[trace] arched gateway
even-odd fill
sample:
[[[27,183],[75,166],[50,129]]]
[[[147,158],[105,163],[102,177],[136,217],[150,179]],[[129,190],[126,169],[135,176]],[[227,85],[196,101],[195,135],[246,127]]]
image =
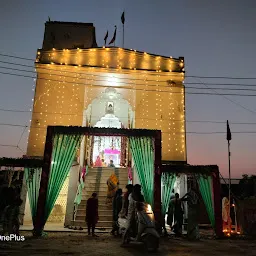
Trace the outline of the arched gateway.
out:
[[[153,205],[156,220],[160,227],[161,219],[161,138],[161,131],[157,130],[132,129],[77,127],[48,126],[47,130],[46,143],[44,157],[44,164],[42,171],[41,180],[37,205],[37,209],[33,218],[34,231],[35,235],[41,235],[45,224],[51,212],[63,184],[68,174],[78,147],[81,141],[85,135],[104,136],[123,136],[128,137],[131,151],[136,169],[142,186],[142,190],[146,201]]]

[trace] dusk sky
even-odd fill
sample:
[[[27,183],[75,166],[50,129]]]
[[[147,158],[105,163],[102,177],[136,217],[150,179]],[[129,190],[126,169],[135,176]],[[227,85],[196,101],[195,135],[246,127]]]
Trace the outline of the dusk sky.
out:
[[[185,85],[202,89],[186,89],[187,92],[200,92],[216,94],[244,94],[252,96],[186,95],[187,141],[188,163],[195,165],[206,165],[217,164],[222,175],[228,177],[228,156],[226,136],[226,120],[229,119],[232,134],[231,149],[231,169],[233,178],[239,178],[244,173],[255,174],[256,158],[256,74],[255,70],[256,48],[256,36],[255,32],[256,20],[255,12],[256,8],[256,1],[250,0],[241,1],[237,0],[188,0],[184,1],[164,0],[75,0],[71,1],[65,0],[60,1],[48,0],[39,1],[31,0],[1,0],[0,11],[0,79],[0,157],[20,157],[24,153],[16,148],[3,145],[19,146],[25,153],[28,134],[28,130],[18,126],[9,126],[3,124],[28,125],[31,114],[27,112],[14,112],[18,110],[27,111],[31,108],[33,95],[32,87],[34,83],[33,79],[9,75],[1,73],[11,73],[30,76],[32,74],[8,69],[13,68],[33,71],[34,69],[2,62],[7,62],[33,66],[33,60],[16,59],[2,56],[3,54],[35,59],[37,49],[42,47],[44,31],[44,24],[50,16],[52,21],[91,22],[95,25],[97,42],[99,46],[103,45],[107,29],[111,38],[116,24],[118,28],[116,45],[121,46],[122,38],[121,15],[124,9],[126,17],[125,30],[125,47],[156,54],[175,57],[184,56],[186,75]],[[194,78],[189,76],[209,77],[254,78],[249,80],[244,80]],[[229,88],[238,89],[237,91],[217,90],[205,89],[208,88]],[[204,121],[215,121],[219,123],[208,123]],[[216,85],[218,84],[237,84],[235,85]],[[15,110],[11,112],[5,110]]]

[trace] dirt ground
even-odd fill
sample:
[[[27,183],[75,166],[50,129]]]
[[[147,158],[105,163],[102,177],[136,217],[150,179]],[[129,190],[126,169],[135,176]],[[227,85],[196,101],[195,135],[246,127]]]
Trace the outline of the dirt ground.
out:
[[[106,234],[99,234],[98,238],[89,237],[84,233],[48,233],[46,237],[38,238],[33,238],[31,234],[27,232],[22,232],[21,235],[24,235],[26,240],[23,242],[6,242],[0,241],[0,255],[49,255],[83,255],[98,256],[102,255],[106,256],[117,255],[123,256],[134,255],[147,255],[142,246],[132,244],[124,248],[120,247],[121,240],[110,235]],[[191,256],[191,255],[204,256],[219,255],[256,256],[256,241],[254,240],[233,239],[217,240],[204,238],[197,242],[189,242],[184,238],[166,237],[168,238],[161,238],[160,248],[158,252],[150,255]]]

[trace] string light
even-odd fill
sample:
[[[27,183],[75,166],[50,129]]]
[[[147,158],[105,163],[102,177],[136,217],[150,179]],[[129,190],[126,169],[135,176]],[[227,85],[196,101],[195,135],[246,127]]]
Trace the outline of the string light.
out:
[[[78,49],[68,50],[69,49],[47,51],[39,50],[37,53],[37,61],[43,61],[51,69],[46,76],[50,80],[38,80],[38,88],[35,100],[38,101],[33,111],[40,114],[33,114],[32,123],[35,124],[35,120],[38,120],[37,127],[44,127],[45,132],[39,132],[35,129],[31,129],[31,141],[34,141],[33,146],[37,148],[37,152],[43,153],[47,125],[82,125],[84,118],[90,120],[92,115],[91,105],[94,99],[98,97],[106,89],[93,86],[99,84],[97,80],[98,72],[103,73],[115,73],[115,77],[122,76],[129,77],[123,83],[129,85],[131,89],[127,90],[118,89],[118,85],[112,83],[110,85],[117,89],[118,93],[121,93],[131,106],[130,120],[133,121],[132,112],[135,112],[135,128],[157,129],[161,129],[163,133],[163,142],[162,146],[164,159],[184,160],[186,148],[185,141],[185,121],[184,98],[184,89],[181,87],[167,87],[162,90],[159,83],[171,78],[177,83],[184,78],[184,74],[178,72],[184,68],[184,61],[170,57],[154,56],[145,52],[139,52],[135,50],[128,50],[120,48],[110,48],[104,47],[95,49]],[[79,69],[80,73],[75,73],[71,78],[68,72]],[[143,84],[136,84],[135,76],[143,80]],[[148,87],[152,85],[156,87],[155,92],[149,92]],[[142,88],[141,98],[139,99],[139,94],[135,89]],[[101,85],[108,87],[107,83],[102,80]],[[48,112],[56,113],[57,115],[47,116]],[[38,72],[43,64],[37,63]],[[95,123],[97,118],[90,121],[91,126]],[[155,119],[155,123],[149,120],[149,116]],[[169,90],[166,94],[160,92],[163,90]],[[178,119],[184,120],[182,122],[173,122]],[[154,74],[154,78],[148,81],[151,75]],[[70,113],[70,115],[62,115],[59,113]],[[51,81],[57,77],[59,81]],[[141,107],[138,113],[136,107]],[[153,99],[155,102],[155,109],[153,104]],[[137,101],[141,99],[141,104]],[[103,101],[100,102],[102,107]],[[119,82],[121,86],[123,82]]]

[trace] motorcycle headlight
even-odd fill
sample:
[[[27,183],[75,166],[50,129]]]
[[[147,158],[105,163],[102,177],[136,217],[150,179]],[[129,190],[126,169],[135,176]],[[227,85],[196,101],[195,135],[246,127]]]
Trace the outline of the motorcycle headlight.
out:
[[[152,213],[152,208],[150,204],[147,204],[146,207],[146,213]]]

